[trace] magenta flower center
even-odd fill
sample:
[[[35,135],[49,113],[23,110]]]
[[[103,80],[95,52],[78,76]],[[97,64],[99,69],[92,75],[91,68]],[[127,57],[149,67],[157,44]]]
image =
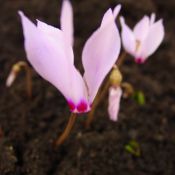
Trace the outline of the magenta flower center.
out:
[[[86,112],[88,108],[88,106],[86,102],[82,100],[78,105],[77,107],[77,111],[81,113],[82,112]]]
[[[68,105],[72,113],[74,111],[76,107],[74,103],[72,101],[68,101]]]
[[[87,102],[83,100],[81,100],[77,106],[72,100],[68,100],[68,105],[71,112],[80,113],[87,112],[89,110]]]
[[[137,64],[143,64],[144,63],[144,59],[142,58],[136,58],[135,61]]]

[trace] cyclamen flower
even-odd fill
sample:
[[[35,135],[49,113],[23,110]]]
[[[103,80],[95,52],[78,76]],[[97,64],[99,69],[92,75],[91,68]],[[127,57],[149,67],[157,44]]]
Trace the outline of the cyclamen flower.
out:
[[[80,74],[79,71],[75,68],[74,63],[74,55],[72,47],[73,43],[73,18],[72,20],[73,13],[71,4],[68,0],[64,0],[62,9],[61,14],[61,30],[37,20],[37,25],[33,24],[20,10],[19,14],[21,17],[22,22],[25,41],[25,50],[27,55],[27,59],[39,74],[53,85],[63,94],[67,101],[71,111],[77,113],[88,112],[91,108],[94,99],[102,82],[116,61],[118,57],[120,51],[121,45],[118,29],[115,23],[115,19],[118,14],[120,10],[120,5],[115,7],[114,12],[110,9],[105,13],[100,26],[90,37],[85,44],[82,54],[82,60],[84,69],[84,73],[83,78]]]
[[[12,85],[16,78],[17,74],[14,70],[12,70],[9,75],[6,81],[6,86],[9,87]]]
[[[164,37],[164,27],[161,19],[156,22],[155,21],[155,14],[153,13],[150,18],[148,16],[144,16],[136,25],[133,30],[133,31],[127,26],[123,17],[120,18],[122,28],[122,32],[121,34],[123,45],[126,51],[133,56],[134,56],[136,62],[139,63],[144,63],[147,58],[154,53],[161,43]]]
[[[112,121],[117,121],[118,117],[118,115],[120,107],[120,101],[122,94],[122,89],[119,87],[113,87],[113,86],[109,88],[109,92],[108,105],[108,110],[109,116]]]

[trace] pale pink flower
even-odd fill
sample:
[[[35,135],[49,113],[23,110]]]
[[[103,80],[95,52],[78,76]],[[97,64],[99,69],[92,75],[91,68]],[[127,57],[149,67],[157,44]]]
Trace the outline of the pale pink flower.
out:
[[[37,25],[33,24],[20,10],[19,14],[21,17],[22,22],[25,41],[25,48],[28,60],[35,69],[42,77],[48,81],[53,85],[63,94],[67,101],[69,105],[71,111],[75,113],[80,113],[89,111],[100,86],[105,77],[111,69],[118,57],[120,51],[121,45],[118,29],[115,23],[115,19],[118,14],[120,10],[120,5],[116,7],[113,12],[110,8],[106,13],[105,13],[100,26],[89,38],[86,42],[82,54],[82,60],[84,69],[84,73],[83,78],[80,74],[79,71],[75,68],[74,63],[74,55],[72,47],[73,43],[73,17],[72,6],[68,0],[64,0],[62,9],[61,14],[61,30],[37,20]]]
[[[16,78],[16,72],[12,71],[11,71],[6,81],[6,86],[9,87],[12,85]]]
[[[133,56],[134,56],[136,62],[139,63],[144,63],[147,58],[154,53],[161,43],[164,37],[164,28],[163,24],[162,19],[161,19],[156,22],[155,21],[155,14],[153,13],[150,18],[148,16],[144,16],[136,25],[133,30],[133,31],[127,26],[123,17],[120,18],[120,20],[122,28],[122,34],[121,32],[122,42],[124,47],[127,52]]]
[[[108,110],[109,116],[112,121],[117,121],[118,117],[118,115],[120,107],[120,101],[122,93],[122,89],[119,87],[113,87],[113,86],[109,88],[109,92],[108,105]]]

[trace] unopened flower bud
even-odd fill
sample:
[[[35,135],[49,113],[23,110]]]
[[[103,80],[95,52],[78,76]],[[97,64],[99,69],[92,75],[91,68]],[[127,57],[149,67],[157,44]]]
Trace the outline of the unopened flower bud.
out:
[[[122,75],[120,71],[117,67],[118,66],[114,66],[110,75],[110,81],[111,85],[115,87],[120,86],[120,85],[122,81]]]

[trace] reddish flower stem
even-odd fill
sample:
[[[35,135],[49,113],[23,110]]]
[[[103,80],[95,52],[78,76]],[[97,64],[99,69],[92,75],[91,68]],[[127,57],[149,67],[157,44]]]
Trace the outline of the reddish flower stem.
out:
[[[61,135],[62,136],[59,136],[55,142],[55,146],[59,146],[64,143],[64,142],[70,134],[71,131],[75,123],[77,117],[76,113],[71,113],[70,118],[69,116],[69,120],[66,126],[66,127]]]
[[[97,98],[95,98],[94,103],[93,103],[91,111],[88,113],[88,117],[85,124],[86,128],[89,128],[91,123],[92,123],[92,122],[94,118],[95,109],[96,109],[100,102],[104,97],[105,96],[110,84],[108,80],[105,84],[105,85],[102,91],[97,94]]]
[[[123,52],[120,56],[116,63],[117,65],[117,67],[121,67],[123,64],[125,60],[127,54],[124,50]]]

